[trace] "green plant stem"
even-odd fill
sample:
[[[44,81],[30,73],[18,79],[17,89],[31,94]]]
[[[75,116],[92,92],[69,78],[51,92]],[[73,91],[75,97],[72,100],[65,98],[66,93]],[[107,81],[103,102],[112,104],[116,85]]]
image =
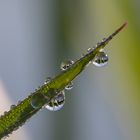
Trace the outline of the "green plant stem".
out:
[[[28,119],[34,115],[37,112],[46,104],[50,102],[52,98],[53,98],[59,94],[59,92],[53,92],[56,91],[60,91],[64,89],[67,84],[73,80],[76,76],[80,74],[89,62],[93,60],[98,52],[105,47],[108,42],[119,32],[125,27],[127,23],[124,23],[121,27],[117,29],[114,33],[107,38],[98,43],[94,49],[78,60],[69,68],[65,71],[61,73],[53,79],[47,84],[45,84],[43,85],[32,94],[30,95],[20,103],[14,107],[9,111],[4,113],[5,114],[0,117],[0,138],[2,138],[5,136],[7,136],[15,130],[19,128],[19,126],[22,126],[26,121]],[[30,103],[32,103],[33,100],[36,106],[34,108],[33,105]]]

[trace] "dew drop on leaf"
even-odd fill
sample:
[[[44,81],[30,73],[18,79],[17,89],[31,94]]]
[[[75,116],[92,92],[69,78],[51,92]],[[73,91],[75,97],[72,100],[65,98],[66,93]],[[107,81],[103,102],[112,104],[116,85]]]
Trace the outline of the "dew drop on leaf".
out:
[[[20,127],[15,127],[14,126],[13,131],[15,131]]]
[[[15,105],[11,105],[10,108],[11,110],[15,108],[17,106]]]
[[[45,105],[45,108],[51,111],[58,111],[59,110],[64,106],[65,102],[65,93],[63,89],[59,94],[59,95],[53,98],[49,103]]]
[[[19,100],[17,104],[18,105],[23,101]]]
[[[4,114],[5,115],[9,112],[5,111]]]
[[[67,90],[71,90],[73,87],[73,82],[72,81],[64,88]]]
[[[30,103],[31,105],[34,109],[38,109],[38,108],[42,107],[43,103],[43,102],[47,101],[47,100],[43,94],[37,93],[35,95],[34,93],[31,97]]]
[[[83,53],[82,52],[81,57],[84,57],[86,55]]]
[[[67,70],[70,66],[74,64],[74,61],[70,60],[64,62],[62,62],[60,66],[60,69],[63,71]]]
[[[8,135],[7,135],[3,137],[4,140],[8,138],[10,136]]]
[[[102,42],[106,41],[106,38],[104,38],[103,37]]]
[[[107,54],[103,51],[100,51],[100,53],[99,51],[93,60],[93,64],[98,67],[100,67],[105,66],[108,62],[108,58]]]
[[[88,48],[87,51],[89,54],[92,50],[93,51],[94,48]]]
[[[47,77],[44,82],[44,84],[48,84],[52,79],[51,77]]]

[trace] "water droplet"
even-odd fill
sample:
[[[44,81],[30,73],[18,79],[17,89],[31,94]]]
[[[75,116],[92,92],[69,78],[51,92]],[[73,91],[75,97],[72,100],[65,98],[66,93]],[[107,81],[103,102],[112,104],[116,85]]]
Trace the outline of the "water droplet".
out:
[[[44,80],[44,84],[48,84],[52,79],[51,77],[47,77],[45,81]]]
[[[96,45],[96,47],[100,45],[101,43],[102,42],[98,42]]]
[[[86,55],[83,53],[82,52],[81,57],[84,57]]]
[[[93,49],[94,48],[89,48],[88,47],[87,52],[91,52]]]
[[[72,81],[64,88],[67,90],[71,90],[73,87],[73,82]]]
[[[104,38],[103,37],[102,42],[106,41],[106,38]]]
[[[11,105],[10,108],[11,110],[15,108],[17,106],[15,105]]]
[[[23,101],[19,100],[17,104],[18,105]]]
[[[67,70],[73,63],[74,65],[74,61],[71,60],[67,60],[69,61],[62,62],[60,66],[60,69],[63,71]]]
[[[20,127],[15,127],[14,126],[13,131],[15,131]]]
[[[4,114],[5,115],[9,112],[5,111]]]
[[[93,61],[93,64],[98,67],[100,67],[105,66],[108,62],[108,57],[106,53],[102,51],[101,51],[99,52],[98,52]]]
[[[8,138],[10,136],[8,135],[7,135],[3,137],[4,140]]]
[[[63,89],[59,94],[59,95],[53,98],[49,103],[45,105],[45,108],[51,111],[55,111],[59,110],[64,106],[65,100],[65,93]]]
[[[35,93],[37,94],[33,94],[31,98],[30,103],[33,108],[37,109],[43,106],[44,102],[48,101],[47,100],[44,95],[40,93]]]
[[[38,90],[38,88],[36,88],[35,91],[36,93]]]

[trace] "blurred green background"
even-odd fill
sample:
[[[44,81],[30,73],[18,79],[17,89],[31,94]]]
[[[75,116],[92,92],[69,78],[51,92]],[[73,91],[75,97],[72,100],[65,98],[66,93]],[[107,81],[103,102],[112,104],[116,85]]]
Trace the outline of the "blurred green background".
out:
[[[74,89],[66,92],[66,102],[64,108],[57,112],[51,112],[45,109],[43,109],[21,128],[17,131],[13,133],[9,139],[19,139],[15,137],[20,131],[24,131],[24,136],[19,136],[20,139],[33,140],[140,140],[140,17],[139,12],[140,0],[75,0],[32,0],[28,1],[8,0],[7,1],[1,0],[0,4],[0,78],[2,84],[5,88],[7,92],[7,98],[10,98],[11,103],[17,103],[18,99],[22,100],[38,86],[41,85],[47,76],[53,77],[60,72],[60,64],[62,61],[70,59],[75,60],[82,56],[80,55],[86,52],[86,50],[94,45],[104,37],[108,36],[110,34],[125,21],[128,21],[128,27],[124,30],[111,41],[106,49],[106,51],[109,57],[109,62],[107,66],[101,68],[97,68],[91,64],[74,82]],[[1,106],[7,106],[6,102],[1,104]],[[3,98],[1,91],[0,93],[1,100]]]

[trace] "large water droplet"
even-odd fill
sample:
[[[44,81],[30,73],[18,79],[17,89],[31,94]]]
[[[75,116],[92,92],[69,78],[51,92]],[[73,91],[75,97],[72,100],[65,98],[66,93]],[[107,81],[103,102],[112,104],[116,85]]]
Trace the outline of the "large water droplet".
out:
[[[59,110],[64,106],[65,100],[65,94],[64,90],[60,92],[58,96],[54,97],[49,103],[45,105],[45,108],[51,111],[55,111]]]
[[[93,61],[93,64],[98,67],[100,67],[105,66],[108,62],[108,57],[106,53],[102,51],[101,51],[97,53]]]
[[[73,87],[73,82],[72,81],[64,88],[67,90],[71,90]]]
[[[71,60],[67,60],[69,61],[62,62],[60,66],[60,69],[63,71],[67,70],[73,63],[74,65],[74,61]]]
[[[46,99],[44,95],[40,93],[35,93],[37,94],[33,94],[31,98],[30,103],[33,108],[37,109],[43,106],[43,103],[47,101],[47,97]]]

